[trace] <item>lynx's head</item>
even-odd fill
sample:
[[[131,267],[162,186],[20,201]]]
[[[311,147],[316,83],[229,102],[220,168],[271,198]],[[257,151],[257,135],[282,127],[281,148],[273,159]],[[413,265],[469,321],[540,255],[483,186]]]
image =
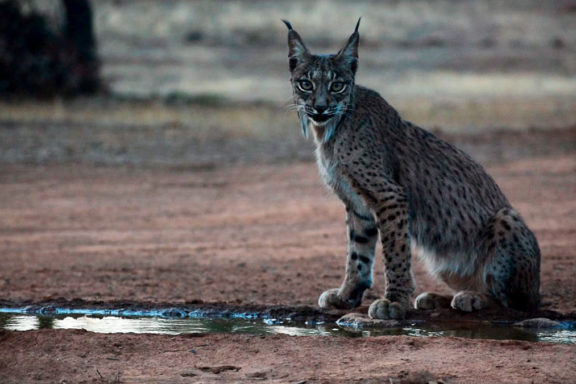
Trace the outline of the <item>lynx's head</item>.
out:
[[[309,124],[322,128],[324,141],[329,140],[342,116],[345,112],[351,108],[351,98],[353,93],[355,76],[358,60],[359,29],[360,20],[359,18],[354,32],[344,47],[337,54],[318,55],[312,54],[307,48],[299,35],[288,21],[282,20],[288,28],[289,64],[295,107],[298,113],[304,136],[307,137]]]

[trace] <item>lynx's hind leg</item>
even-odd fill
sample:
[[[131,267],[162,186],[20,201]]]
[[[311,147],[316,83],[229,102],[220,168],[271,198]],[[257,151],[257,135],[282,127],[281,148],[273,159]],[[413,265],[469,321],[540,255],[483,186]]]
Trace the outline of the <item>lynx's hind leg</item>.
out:
[[[494,301],[490,295],[481,292],[475,291],[460,291],[454,295],[450,305],[453,309],[459,310],[465,312],[471,312],[481,310],[490,307],[494,306]]]
[[[484,271],[484,280],[490,294],[504,306],[520,310],[527,311],[536,309],[539,303],[540,263],[540,251],[536,238],[525,224],[520,216],[512,209],[506,208],[499,211],[492,220],[483,239],[488,258]]]
[[[422,310],[427,310],[445,308],[449,308],[452,299],[452,295],[443,295],[430,292],[424,292],[416,297],[414,301],[414,305],[415,309]]]

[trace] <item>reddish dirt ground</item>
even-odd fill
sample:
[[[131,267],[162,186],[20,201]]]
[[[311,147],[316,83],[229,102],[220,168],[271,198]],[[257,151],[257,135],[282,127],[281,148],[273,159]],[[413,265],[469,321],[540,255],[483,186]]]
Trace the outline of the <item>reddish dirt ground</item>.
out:
[[[322,186],[313,163],[287,165],[262,165],[208,169],[138,169],[79,166],[1,166],[0,171],[0,282],[2,299],[39,301],[55,299],[118,300],[182,303],[193,300],[247,304],[315,305],[318,295],[325,289],[338,286],[343,274],[345,247],[344,207]],[[367,339],[275,336],[207,335],[201,337],[144,335],[103,335],[77,331],[43,330],[23,333],[0,332],[0,381],[8,383],[45,382],[122,382],[130,383],[240,381],[302,382],[423,383],[439,379],[452,383],[576,383],[576,346],[508,341],[484,341],[453,338],[429,339],[390,336]],[[537,235],[542,249],[542,287],[544,308],[568,314],[576,310],[576,156],[552,156],[520,160],[490,167],[489,171]],[[418,291],[444,291],[444,287],[427,276],[421,265],[414,265]],[[365,297],[365,305],[382,290],[381,264],[377,264],[376,285]]]
[[[149,383],[234,382],[315,383],[479,383],[572,383],[576,375],[576,351],[573,346],[512,341],[472,340],[453,338],[416,338],[403,336],[354,339],[331,337],[208,335],[200,337],[121,334],[117,335],[91,334],[84,331],[42,330],[19,334],[6,332],[0,333],[3,358],[0,366],[8,379],[2,383],[44,382],[49,383],[85,383],[96,382]]]

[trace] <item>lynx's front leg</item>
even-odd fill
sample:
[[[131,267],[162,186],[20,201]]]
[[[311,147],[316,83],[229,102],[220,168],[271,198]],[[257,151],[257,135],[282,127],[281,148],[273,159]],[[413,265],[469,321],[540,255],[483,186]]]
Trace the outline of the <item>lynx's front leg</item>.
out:
[[[345,279],[340,288],[331,289],[324,292],[319,299],[319,306],[322,308],[335,308],[348,309],[356,307],[361,304],[363,294],[365,290],[371,287],[372,283],[372,273],[374,258],[375,247],[377,239],[378,231],[376,224],[369,209],[362,205],[354,206],[347,204],[346,212],[347,214],[347,224],[348,242],[347,259]]]
[[[362,197],[376,218],[383,250],[386,286],[384,297],[372,303],[368,313],[371,318],[386,319],[403,319],[410,307],[410,299],[415,289],[411,268],[411,258],[408,231],[408,206],[407,199],[401,187],[396,185],[378,172],[384,173],[378,162],[365,162],[367,171],[352,170],[348,165],[346,169],[352,186],[357,194]]]
[[[397,188],[393,186],[380,189],[386,191],[375,205],[376,209],[376,215],[380,232],[383,251],[386,285],[384,297],[372,303],[369,309],[370,318],[387,319],[400,319],[405,317],[407,311],[410,307],[410,299],[415,289],[411,269],[411,258],[408,231],[408,216],[407,201],[403,193]]]

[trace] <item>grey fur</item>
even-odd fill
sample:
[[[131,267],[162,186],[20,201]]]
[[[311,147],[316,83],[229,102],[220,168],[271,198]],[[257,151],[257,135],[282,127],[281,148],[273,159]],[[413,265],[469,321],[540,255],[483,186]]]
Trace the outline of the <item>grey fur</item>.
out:
[[[454,308],[465,311],[479,310],[493,303],[525,310],[535,309],[539,300],[540,251],[535,237],[486,171],[465,153],[421,128],[404,120],[378,93],[354,84],[358,53],[359,36],[357,29],[337,55],[313,55],[307,49],[299,36],[286,21],[289,31],[291,79],[300,122],[305,136],[311,130],[315,142],[318,167],[324,180],[346,205],[349,239],[345,279],[340,288],[328,290],[319,297],[320,307],[351,308],[360,305],[364,291],[372,285],[372,268],[374,264],[374,250],[379,233],[383,248],[386,284],[385,296],[370,305],[369,316],[377,318],[403,318],[409,309],[411,296],[415,289],[411,269],[411,253],[421,257],[432,274],[442,280],[457,293],[451,299],[430,293],[421,294],[414,303],[417,308],[426,309],[451,304]],[[345,84],[344,91],[334,92],[339,88],[338,82]]]

